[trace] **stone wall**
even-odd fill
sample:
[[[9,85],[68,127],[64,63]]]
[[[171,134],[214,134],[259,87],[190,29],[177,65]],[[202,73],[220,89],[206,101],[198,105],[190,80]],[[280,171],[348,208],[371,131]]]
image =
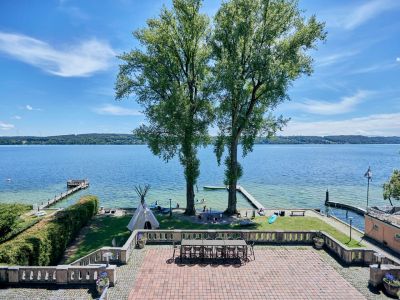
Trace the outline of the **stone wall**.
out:
[[[111,265],[107,266],[104,264],[99,265],[83,266],[60,265],[48,267],[36,266],[16,266],[0,267],[0,283],[13,285],[26,284],[45,284],[68,285],[76,285],[95,284],[101,272],[106,272],[111,286],[115,284],[117,279],[116,274],[116,265]]]

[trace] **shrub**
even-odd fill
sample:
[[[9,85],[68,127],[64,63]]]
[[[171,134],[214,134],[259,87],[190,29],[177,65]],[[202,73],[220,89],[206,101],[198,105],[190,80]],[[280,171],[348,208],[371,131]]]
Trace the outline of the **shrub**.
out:
[[[56,265],[63,254],[67,246],[78,233],[81,228],[97,213],[98,207],[98,199],[94,196],[87,196],[82,198],[75,204],[65,209],[58,212],[49,218],[45,219],[14,238],[0,245],[0,263],[18,265]]]

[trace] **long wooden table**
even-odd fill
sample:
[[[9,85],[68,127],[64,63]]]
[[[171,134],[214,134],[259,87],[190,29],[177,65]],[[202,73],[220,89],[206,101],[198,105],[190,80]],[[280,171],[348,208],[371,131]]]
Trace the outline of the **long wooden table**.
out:
[[[203,247],[201,248],[208,247],[244,247],[245,249],[245,257],[247,257],[247,244],[245,240],[208,240],[200,239],[196,240],[188,239],[184,239],[181,241],[180,254],[181,259],[182,257],[184,247]],[[213,251],[214,253],[214,248]]]

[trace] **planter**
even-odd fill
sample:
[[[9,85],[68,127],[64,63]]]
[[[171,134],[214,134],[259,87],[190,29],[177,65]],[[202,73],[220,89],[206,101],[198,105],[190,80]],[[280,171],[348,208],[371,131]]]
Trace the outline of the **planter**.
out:
[[[139,249],[143,249],[146,243],[146,241],[142,239],[143,240],[138,240],[137,242],[137,246]]]
[[[314,239],[313,237],[314,247],[319,250],[323,248],[324,244],[324,239],[319,237],[315,237]]]
[[[97,286],[96,288],[98,293],[100,297],[100,299],[103,295],[103,294],[108,287],[110,285],[105,285],[107,286]]]
[[[383,279],[383,284],[387,294],[393,297],[398,298],[399,296],[400,287],[397,285],[392,285],[388,283],[384,280]]]

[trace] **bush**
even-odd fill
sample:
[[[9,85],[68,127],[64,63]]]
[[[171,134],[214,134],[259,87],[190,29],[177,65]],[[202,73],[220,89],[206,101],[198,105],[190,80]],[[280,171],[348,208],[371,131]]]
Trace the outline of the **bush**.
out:
[[[10,240],[0,245],[0,263],[11,265],[56,265],[59,260],[62,256],[67,246],[74,238],[83,226],[97,213],[98,207],[98,199],[94,196],[87,196],[82,198],[75,204],[65,209],[58,212],[51,217],[43,220],[29,229]]]

